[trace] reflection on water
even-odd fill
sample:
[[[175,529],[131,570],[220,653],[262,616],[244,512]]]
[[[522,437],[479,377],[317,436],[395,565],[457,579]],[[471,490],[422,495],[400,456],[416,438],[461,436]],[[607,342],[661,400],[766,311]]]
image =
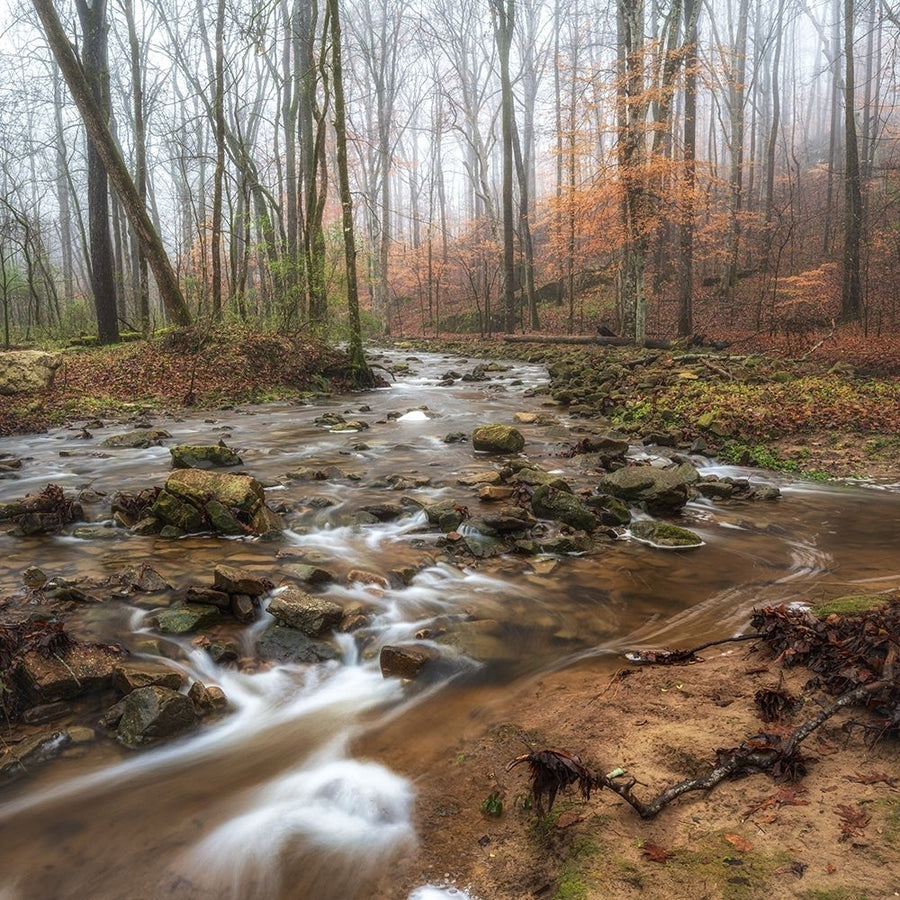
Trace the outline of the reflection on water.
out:
[[[0,595],[22,597],[21,572],[37,564],[50,576],[103,578],[145,560],[177,587],[206,582],[218,562],[249,568],[279,584],[293,562],[310,562],[337,576],[322,592],[342,605],[357,601],[373,614],[366,628],[340,641],[341,661],[315,666],[286,665],[253,673],[221,668],[188,640],[169,641],[170,650],[189,677],[222,686],[231,703],[231,715],[181,741],[135,755],[102,738],[87,750],[38,768],[0,793],[0,900],[90,898],[367,898],[395,855],[416,851],[411,819],[415,788],[386,767],[349,754],[366,730],[379,726],[380,760],[408,761],[478,725],[473,711],[502,709],[504,693],[520,679],[636,646],[684,646],[742,631],[752,606],[900,587],[900,492],[862,487],[785,484],[778,503],[691,503],[680,522],[700,534],[706,546],[689,553],[661,552],[630,540],[608,541],[580,557],[486,559],[462,571],[450,562],[408,497],[424,504],[446,498],[477,508],[476,490],[456,485],[459,476],[500,466],[465,443],[444,443],[443,437],[492,421],[512,422],[516,411],[548,411],[523,392],[542,379],[540,369],[522,365],[487,383],[437,387],[439,373],[472,367],[462,360],[431,358],[411,364],[416,372],[390,388],[307,406],[285,404],[154,422],[173,434],[171,442],[214,443],[222,438],[240,450],[246,469],[267,484],[270,503],[284,508],[288,529],[278,543],[193,537],[173,542],[116,532],[109,541],[0,537]],[[107,497],[85,507],[90,519],[107,519],[111,493],[162,484],[170,467],[167,449],[106,450],[98,442],[125,429],[109,426],[84,441],[79,428],[0,443],[0,451],[25,457],[20,477],[0,482],[0,503],[55,482],[72,491],[89,487]],[[466,642],[457,644],[454,682],[411,690],[379,673],[379,647],[433,632],[447,622],[474,623]],[[595,478],[558,454],[584,424],[561,415],[556,426],[525,426],[525,455],[583,489]],[[82,634],[135,646],[144,629],[144,611],[117,600],[83,610],[77,621]],[[350,525],[357,511],[372,503],[404,504],[405,513],[391,523]],[[344,435],[315,424],[325,411],[368,422],[369,430]],[[414,900],[468,896],[450,884],[422,886]],[[288,471],[339,467],[330,480],[289,479]],[[346,577],[354,568],[380,575],[386,586]],[[405,489],[393,492],[391,475],[408,479]]]

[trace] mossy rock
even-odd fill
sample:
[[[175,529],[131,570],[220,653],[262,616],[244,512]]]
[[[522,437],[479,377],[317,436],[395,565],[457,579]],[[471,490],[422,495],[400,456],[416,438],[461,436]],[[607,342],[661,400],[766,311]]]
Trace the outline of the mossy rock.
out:
[[[172,462],[174,468],[199,468],[204,469],[242,465],[242,460],[235,450],[222,445],[179,445],[171,448]]]
[[[638,540],[658,548],[673,549],[692,549],[703,545],[702,539],[695,533],[687,529],[666,523],[647,520],[632,523],[630,530],[632,536]]]
[[[499,424],[491,424],[476,428],[472,435],[472,446],[477,451],[500,453],[516,453],[522,450],[525,444],[524,437],[515,427]]]

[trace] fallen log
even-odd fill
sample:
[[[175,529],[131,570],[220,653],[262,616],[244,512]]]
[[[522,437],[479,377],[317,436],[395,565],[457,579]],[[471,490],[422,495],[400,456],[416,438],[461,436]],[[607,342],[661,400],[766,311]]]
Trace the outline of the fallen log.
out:
[[[615,336],[585,335],[547,335],[515,334],[503,336],[503,341],[513,343],[534,343],[615,346],[634,346],[634,342],[626,338]],[[648,349],[654,349],[669,350],[673,348],[672,342],[665,339],[647,338],[642,346]]]

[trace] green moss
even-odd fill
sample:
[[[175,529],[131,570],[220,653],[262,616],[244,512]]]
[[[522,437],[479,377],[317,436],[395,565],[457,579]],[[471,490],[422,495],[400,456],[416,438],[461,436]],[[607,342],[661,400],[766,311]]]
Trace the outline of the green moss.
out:
[[[818,616],[823,618],[829,615],[852,615],[864,613],[885,606],[886,600],[884,595],[854,594],[839,597],[815,606],[815,611]]]
[[[798,900],[868,900],[868,894],[864,891],[852,888],[836,888],[832,889],[813,889],[797,894]]]

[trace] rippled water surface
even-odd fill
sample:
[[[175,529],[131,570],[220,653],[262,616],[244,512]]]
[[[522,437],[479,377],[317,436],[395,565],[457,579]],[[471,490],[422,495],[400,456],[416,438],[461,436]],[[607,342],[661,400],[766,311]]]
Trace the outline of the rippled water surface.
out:
[[[316,403],[227,410],[152,423],[173,434],[167,444],[227,442],[241,451],[246,470],[267,484],[269,504],[283,508],[288,529],[278,542],[242,541],[197,536],[175,541],[111,531],[107,540],[0,537],[0,596],[22,597],[21,572],[31,564],[54,576],[103,578],[143,560],[177,586],[207,582],[220,561],[252,569],[279,584],[293,562],[314,562],[338,576],[324,593],[343,605],[359,600],[373,615],[362,634],[340,637],[340,662],[252,671],[219,668],[187,639],[176,650],[177,664],[193,678],[222,686],[232,707],[230,715],[176,743],[131,754],[104,738],[78,754],[49,762],[0,790],[0,900],[32,898],[372,898],[393,854],[415,853],[415,786],[383,764],[352,756],[361,734],[391,718],[408,756],[418,743],[453,742],[461,730],[469,691],[501,699],[519,680],[593,656],[610,655],[634,645],[689,645],[741,631],[753,605],[897,588],[900,583],[900,493],[896,487],[781,483],[782,500],[765,503],[691,503],[681,518],[706,544],[692,553],[663,552],[626,539],[606,542],[582,556],[489,559],[461,569],[445,557],[434,532],[412,511],[390,524],[354,525],[354,512],[371,503],[452,499],[476,511],[476,490],[456,484],[458,476],[500,466],[465,443],[444,443],[444,436],[493,421],[510,423],[518,411],[553,413],[557,424],[523,426],[526,457],[561,474],[576,487],[588,487],[598,477],[560,454],[589,423],[569,419],[530,392],[546,380],[542,369],[522,364],[487,381],[437,386],[441,373],[472,371],[472,360],[420,356],[390,388]],[[96,523],[108,518],[110,494],[163,484],[170,467],[169,449],[103,450],[99,441],[124,427],[92,428],[94,437],[84,438],[79,427],[0,443],[0,451],[25,458],[17,478],[0,481],[0,503],[53,483],[102,495],[85,510]],[[379,646],[406,641],[439,620],[484,619],[490,624],[459,660],[452,698],[428,730],[402,734],[404,715],[447,687],[435,683],[413,691],[379,673]],[[147,630],[142,609],[112,600],[84,611],[77,621],[81,634],[131,645]],[[328,411],[369,424],[359,433],[332,432],[314,421]],[[340,467],[344,477],[307,481],[285,479],[286,473],[304,467]],[[387,590],[346,579],[353,568],[389,577]],[[428,485],[391,490],[391,476],[429,478]],[[422,886],[415,898],[453,896],[445,886]],[[391,573],[411,566],[418,574],[403,586]]]

